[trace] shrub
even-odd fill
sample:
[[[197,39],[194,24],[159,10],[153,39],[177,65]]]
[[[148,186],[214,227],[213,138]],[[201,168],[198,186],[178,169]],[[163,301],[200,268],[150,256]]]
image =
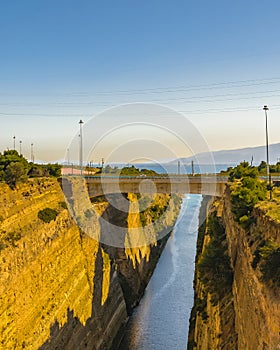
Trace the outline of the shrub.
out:
[[[21,239],[21,233],[19,232],[12,231],[14,232],[11,232],[7,235],[5,239],[7,243],[11,244],[14,248],[16,246],[15,242]]]
[[[14,188],[18,182],[23,182],[27,180],[27,176],[26,175],[29,168],[28,161],[15,150],[4,151],[3,155],[0,152],[0,181],[6,181],[11,188]]]
[[[7,231],[1,231],[2,235],[5,235],[0,242],[0,251],[6,248],[10,245],[14,247],[17,247],[16,242],[22,238],[20,237],[22,237],[20,232],[13,231],[8,233],[5,232]]]
[[[257,249],[255,251],[253,256],[253,260],[251,264],[252,268],[255,269],[256,269],[258,265],[261,260],[261,248],[265,246],[266,245],[266,241],[262,240],[259,244]]]
[[[38,212],[38,218],[45,222],[45,223],[49,223],[53,220],[55,220],[58,214],[56,210],[50,208],[46,208]]]
[[[51,176],[58,177],[62,176],[61,175],[61,170],[62,166],[56,163],[54,164],[49,164],[42,166],[45,170],[45,172]]]
[[[20,182],[23,182],[27,180],[27,170],[25,169],[23,164],[19,162],[11,162],[7,167],[5,171],[4,178],[5,182],[12,188],[15,188],[16,184]]]
[[[236,219],[244,228],[248,228],[248,227],[252,221],[250,220],[251,218],[252,211],[255,205],[260,201],[266,199],[266,187],[265,183],[258,180],[257,178],[245,177],[239,184],[235,185],[231,188],[231,197],[232,211],[234,214]]]
[[[28,176],[31,177],[40,177],[47,176],[49,175],[48,171],[41,166],[42,165],[33,164],[28,173]]]
[[[209,317],[206,310],[207,304],[207,300],[205,296],[203,299],[202,299],[198,297],[195,302],[196,307],[196,311],[200,314],[203,320],[206,321],[208,318]]]
[[[211,300],[214,305],[228,292],[229,292],[232,285],[233,277],[233,273],[230,264],[230,260],[226,250],[227,247],[224,228],[215,214],[209,218],[208,228],[211,239],[209,243],[205,248],[198,262],[197,266],[200,280],[201,280],[205,287],[206,291],[210,293],[212,298]]]
[[[67,205],[66,202],[62,201],[60,202],[59,203],[60,207],[64,209],[67,209]]]
[[[86,218],[89,219],[93,217],[94,215],[94,213],[92,209],[87,209],[84,213]]]
[[[233,182],[233,181],[237,179],[241,179],[245,177],[256,178],[258,177],[258,172],[257,168],[249,166],[249,163],[247,162],[242,162],[236,167],[230,170],[229,175],[229,180]]]
[[[274,242],[270,241],[268,241],[264,246],[259,249],[259,255],[261,256],[260,265],[260,269],[262,273],[262,277],[263,281],[267,283],[271,283],[273,286],[280,287],[280,247],[275,244]]]

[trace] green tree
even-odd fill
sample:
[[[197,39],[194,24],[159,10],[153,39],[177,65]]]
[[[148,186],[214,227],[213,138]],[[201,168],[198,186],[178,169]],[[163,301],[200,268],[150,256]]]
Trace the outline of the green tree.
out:
[[[28,176],[31,177],[38,177],[49,176],[49,173],[47,169],[40,165],[34,164],[30,169],[28,173]]]
[[[53,220],[55,220],[58,214],[59,213],[55,210],[51,208],[46,208],[44,209],[39,211],[38,214],[38,218],[45,222],[45,223],[49,223]]]
[[[50,176],[59,177],[61,176],[61,170],[62,166],[56,163],[54,164],[48,164],[43,166],[44,169],[46,170],[45,175],[46,177],[49,173]]]
[[[155,176],[159,174],[156,172],[156,171],[148,169],[142,169],[141,172],[141,174],[143,174],[147,176]]]
[[[134,166],[133,165],[130,167],[123,167],[121,170],[121,171],[120,175],[125,176],[138,176],[140,173],[139,169],[138,169]]]
[[[27,170],[24,166],[23,163],[17,162],[11,162],[6,168],[5,170],[4,177],[5,182],[12,188],[15,188],[16,184],[20,182],[25,182],[27,179]]]
[[[266,172],[267,167],[267,163],[265,161],[261,161],[260,165],[258,167],[258,171],[261,173]]]
[[[252,211],[255,205],[260,201],[266,199],[266,194],[267,192],[265,183],[260,181],[256,178],[244,177],[238,185],[233,186],[231,193],[231,197],[232,211],[235,215],[236,219],[244,228],[248,228],[248,227],[251,222],[250,218],[251,218]]]
[[[262,273],[262,275],[263,281],[268,283],[271,282],[273,286],[280,287],[280,248],[277,244],[272,241],[268,241],[264,246],[259,249],[259,253],[261,257],[260,269]]]
[[[29,169],[29,165],[27,160],[21,155],[20,156],[16,150],[10,150],[8,151],[4,151],[4,153],[2,155],[0,152],[0,180],[4,180],[5,174],[5,172],[8,166],[12,163],[20,163],[23,165],[24,169],[28,170]]]
[[[103,170],[104,173],[108,174],[112,172],[112,169],[110,165],[106,165],[104,169]]]
[[[257,178],[258,176],[258,172],[257,168],[253,167],[250,166],[249,163],[244,161],[245,162],[240,163],[237,167],[233,168],[229,173],[229,180],[233,182],[233,181],[237,179],[241,179],[245,177]]]

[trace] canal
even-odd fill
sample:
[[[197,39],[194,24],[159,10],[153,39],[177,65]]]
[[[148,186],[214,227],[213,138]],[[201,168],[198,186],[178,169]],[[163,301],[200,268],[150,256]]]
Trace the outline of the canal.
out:
[[[120,350],[186,350],[190,314],[193,303],[193,288],[194,266],[198,225],[198,218],[202,195],[186,195],[183,200],[181,211],[174,229],[173,234],[168,241],[142,299],[139,305],[135,310],[128,324],[123,341],[120,346]]]

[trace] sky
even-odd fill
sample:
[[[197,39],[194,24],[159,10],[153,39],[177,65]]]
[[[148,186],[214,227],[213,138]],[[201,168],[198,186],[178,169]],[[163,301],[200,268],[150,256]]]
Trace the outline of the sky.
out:
[[[66,157],[67,149],[78,147],[79,119],[84,120],[84,130],[93,116],[105,126],[107,143],[100,144],[97,152],[90,155],[97,163],[103,155],[105,161],[117,146],[124,150],[118,155],[118,161],[130,161],[134,158],[166,158],[165,150],[143,143],[139,146],[139,139],[155,142],[159,145],[171,147],[172,155],[183,157],[188,156],[196,148],[187,141],[189,147],[184,147],[171,132],[164,135],[159,129],[149,132],[143,128],[138,129],[130,126],[126,133],[122,126],[120,133],[110,129],[115,122],[114,112],[108,113],[109,108],[130,103],[129,112],[134,103],[142,103],[155,104],[165,107],[169,120],[170,128],[180,128],[181,119],[177,113],[183,113],[188,122],[192,123],[210,149],[217,150],[263,145],[265,141],[263,105],[269,105],[269,136],[271,144],[279,142],[280,119],[278,115],[280,111],[280,29],[279,22],[280,4],[278,0],[237,0],[233,2],[221,0],[120,0],[116,1],[74,0],[11,0],[0,2],[0,151],[13,148],[13,136],[16,136],[16,149],[22,140],[22,153],[30,159],[30,144],[34,144],[35,159],[43,161],[56,161]],[[131,143],[134,138],[138,140],[134,145],[135,153],[124,152],[128,148],[132,150]],[[71,157],[75,159],[77,151],[73,151]],[[150,121],[159,118],[151,115]],[[131,119],[128,112],[127,123]]]

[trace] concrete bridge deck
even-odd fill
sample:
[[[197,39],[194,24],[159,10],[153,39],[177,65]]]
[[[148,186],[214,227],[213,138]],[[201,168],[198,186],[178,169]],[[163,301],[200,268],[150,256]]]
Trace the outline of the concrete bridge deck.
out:
[[[227,177],[223,177],[210,175],[206,176],[190,176],[182,175],[180,176],[157,176],[153,177],[145,176],[119,176],[84,176],[88,188],[89,196],[94,197],[111,193],[126,193],[130,192],[135,193],[161,193],[170,194],[174,193],[181,194],[201,194],[215,196],[221,196],[224,192],[227,181]]]

